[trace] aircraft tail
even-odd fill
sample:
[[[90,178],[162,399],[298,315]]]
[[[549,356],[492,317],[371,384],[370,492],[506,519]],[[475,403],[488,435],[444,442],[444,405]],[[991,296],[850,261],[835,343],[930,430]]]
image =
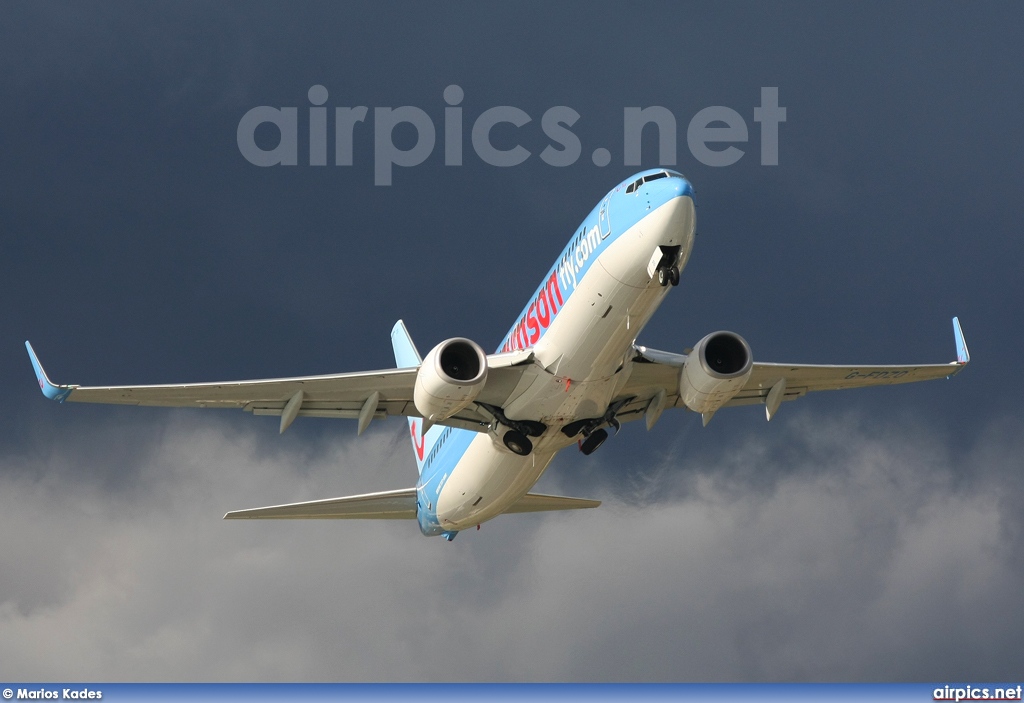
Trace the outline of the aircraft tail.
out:
[[[398,320],[392,330],[391,335],[397,368],[412,368],[417,367],[422,363],[422,359],[403,321]],[[425,458],[439,438],[444,428],[438,427],[429,427],[427,431],[423,431],[424,419],[411,417],[408,419],[412,444],[417,464],[418,472],[422,473]]]

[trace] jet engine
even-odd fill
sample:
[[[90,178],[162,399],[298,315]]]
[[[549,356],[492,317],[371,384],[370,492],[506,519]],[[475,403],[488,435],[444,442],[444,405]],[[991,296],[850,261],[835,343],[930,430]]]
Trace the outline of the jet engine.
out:
[[[487,376],[487,366],[486,355],[476,343],[464,338],[452,338],[442,342],[432,349],[423,361],[418,371],[414,389],[414,404],[423,417],[430,421],[440,421],[453,415],[473,402],[483,387]]]
[[[685,361],[680,376],[680,395],[687,408],[700,413],[714,413],[739,392],[751,374],[752,366],[752,355],[747,342],[736,333],[720,331],[708,335],[699,341]]]

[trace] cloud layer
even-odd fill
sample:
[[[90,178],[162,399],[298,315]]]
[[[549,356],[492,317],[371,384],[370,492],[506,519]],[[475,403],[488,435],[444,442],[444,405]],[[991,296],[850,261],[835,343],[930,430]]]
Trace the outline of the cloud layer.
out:
[[[696,460],[680,452],[645,470],[600,466],[629,473],[636,490],[625,499],[600,488],[606,503],[598,510],[548,516],[504,516],[450,543],[420,537],[413,522],[221,522],[227,509],[404,486],[413,483],[404,434],[386,426],[362,439],[270,442],[245,426],[177,418],[134,453],[134,466],[112,486],[102,470],[104,446],[116,453],[118,432],[101,432],[85,456],[5,457],[0,488],[0,677],[27,680],[745,680],[1000,679],[1019,673],[1024,615],[1019,586],[1024,575],[1019,423],[995,424],[972,450],[956,454],[939,438],[911,425],[881,427],[851,416],[821,419],[795,414],[771,434]],[[557,460],[544,483],[560,483]]]

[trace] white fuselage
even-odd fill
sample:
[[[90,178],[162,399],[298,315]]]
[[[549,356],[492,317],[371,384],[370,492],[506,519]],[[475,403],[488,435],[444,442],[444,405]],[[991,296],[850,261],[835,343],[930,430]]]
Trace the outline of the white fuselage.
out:
[[[652,256],[663,246],[680,248],[679,269],[685,264],[693,243],[695,217],[692,197],[680,196],[651,208],[603,249],[534,347],[534,373],[524,374],[524,383],[504,409],[507,418],[539,420],[549,429],[534,441],[534,451],[526,457],[513,454],[492,434],[479,433],[437,489],[436,514],[441,529],[455,531],[471,527],[499,515],[530,490],[559,450],[577,441],[560,432],[560,428],[578,419],[601,417],[630,374],[634,340],[670,290],[659,283],[651,268]]]

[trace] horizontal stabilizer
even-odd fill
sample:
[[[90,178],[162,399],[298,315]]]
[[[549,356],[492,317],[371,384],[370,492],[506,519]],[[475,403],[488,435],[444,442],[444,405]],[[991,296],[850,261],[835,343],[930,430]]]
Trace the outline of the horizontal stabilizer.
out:
[[[600,505],[601,501],[587,499],[528,493],[509,508],[505,513],[519,513],[564,510],[594,508]]]
[[[416,488],[398,490],[241,510],[228,512],[223,519],[416,519]],[[518,513],[591,508],[599,506],[601,501],[530,493],[524,496],[505,512]]]
[[[228,512],[223,519],[416,519],[416,488],[404,489],[336,498],[241,510]]]

